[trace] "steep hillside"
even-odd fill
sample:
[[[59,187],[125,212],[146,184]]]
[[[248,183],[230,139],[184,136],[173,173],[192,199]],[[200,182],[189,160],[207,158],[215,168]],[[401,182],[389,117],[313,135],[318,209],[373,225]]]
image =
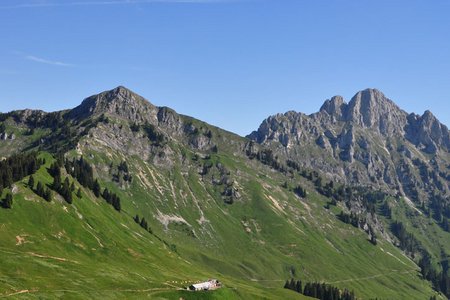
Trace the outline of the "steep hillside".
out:
[[[444,285],[440,288],[450,295],[447,286],[447,267],[449,251],[448,239],[450,211],[449,188],[449,129],[438,121],[429,110],[420,116],[413,113],[409,114],[402,110],[391,100],[374,88],[358,92],[348,104],[339,95],[326,100],[319,112],[309,115],[292,111],[272,116],[263,121],[258,130],[247,136],[255,142],[270,149],[272,156],[289,168],[294,166],[296,170],[317,170],[329,184],[380,191],[395,198],[395,201],[378,200],[372,206],[365,198],[351,200],[352,196],[347,193],[336,194],[337,190],[320,183],[316,185],[318,191],[337,200],[345,202],[349,212],[364,219],[362,226],[370,225],[380,231],[392,233],[401,241],[393,242],[405,250],[406,245],[401,240],[407,238],[414,241],[406,251],[422,268],[422,273],[437,285]],[[422,265],[429,255],[440,275],[427,275],[426,267]],[[399,222],[408,228],[400,234],[396,226]],[[389,233],[385,237],[389,239]]]
[[[435,294],[429,281],[423,280],[418,264],[395,245],[399,241],[391,231],[394,220],[402,221],[409,230],[427,222],[435,227],[425,226],[419,236],[424,248],[435,256],[437,251],[427,234],[441,242],[450,236],[433,221],[415,210],[394,193],[375,194],[379,188],[387,190],[391,183],[378,179],[373,184],[374,189],[357,190],[349,184],[356,182],[345,176],[349,162],[342,152],[347,145],[322,149],[316,141],[321,135],[313,123],[325,118],[349,134],[349,145],[353,145],[357,135],[347,128],[345,120],[368,104],[364,92],[359,97],[360,104],[332,100],[316,117],[298,115],[293,122],[307,126],[309,132],[317,132],[317,137],[299,133],[295,139],[290,135],[294,129],[285,125],[268,126],[266,138],[264,126],[251,136],[262,145],[163,107],[157,107],[125,88],[119,87],[88,98],[72,110],[50,113],[26,110],[2,114],[0,118],[6,138],[0,141],[0,156],[9,157],[14,153],[36,151],[46,161],[33,176],[33,187],[29,175],[2,189],[2,200],[10,192],[13,196],[12,208],[0,210],[0,295],[19,295],[23,297],[119,298],[204,299],[304,299],[302,295],[282,288],[286,279],[295,278],[307,282],[319,281],[353,291],[358,298],[399,299],[426,299]],[[421,151],[419,140],[414,141],[390,121],[412,123],[411,118],[400,110],[382,120],[360,112],[361,123],[355,123],[352,128],[363,130],[378,124],[372,137],[403,134],[408,147],[414,147],[422,159],[440,152],[449,136],[434,136]],[[192,282],[217,277],[225,286],[217,291],[195,293],[179,290]],[[371,202],[373,211],[366,210],[369,205],[359,206],[359,216],[368,215],[355,226],[347,223],[343,215],[354,211],[358,203]],[[318,181],[325,183],[327,176],[342,180],[325,193]],[[53,191],[50,202],[38,195],[37,182]],[[332,195],[338,190],[351,191],[350,203]],[[426,131],[424,118],[417,118],[416,125]],[[304,150],[306,141],[311,141],[310,150]],[[368,178],[362,163],[359,172]],[[429,145],[435,145],[438,150],[433,154]],[[280,118],[289,122],[291,113]],[[310,166],[320,172],[310,173]],[[382,212],[389,208],[390,216]],[[440,249],[449,249],[445,243]]]

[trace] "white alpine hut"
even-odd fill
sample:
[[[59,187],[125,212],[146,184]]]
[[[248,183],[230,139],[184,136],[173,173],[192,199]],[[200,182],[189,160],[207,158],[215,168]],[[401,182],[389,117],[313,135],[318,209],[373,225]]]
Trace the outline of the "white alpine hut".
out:
[[[189,290],[196,291],[207,290],[219,288],[221,285],[219,281],[215,279],[214,279],[207,280],[209,281],[193,284],[189,286]]]

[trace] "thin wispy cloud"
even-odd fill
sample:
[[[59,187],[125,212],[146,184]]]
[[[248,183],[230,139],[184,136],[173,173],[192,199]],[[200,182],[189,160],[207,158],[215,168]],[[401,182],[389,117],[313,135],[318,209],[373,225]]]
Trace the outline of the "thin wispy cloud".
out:
[[[140,4],[163,3],[194,3],[202,4],[200,3],[209,4],[215,3],[236,2],[240,0],[106,0],[104,1],[89,1],[55,2],[50,1],[48,2],[27,2],[9,5],[0,5],[0,9],[8,9],[31,8],[60,7],[75,6],[91,6],[114,5],[127,5]]]
[[[67,63],[58,61],[50,60],[39,57],[37,57],[32,55],[28,55],[24,57],[25,59],[39,63],[51,65],[55,66],[68,67],[72,67],[75,65]]]

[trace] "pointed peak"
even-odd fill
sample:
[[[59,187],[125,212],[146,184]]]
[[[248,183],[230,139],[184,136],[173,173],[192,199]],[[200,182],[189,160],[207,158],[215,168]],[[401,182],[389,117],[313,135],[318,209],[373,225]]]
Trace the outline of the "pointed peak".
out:
[[[372,88],[367,88],[356,93],[352,99],[352,101],[361,101],[361,102],[369,104],[382,103],[388,100],[385,96],[380,90]]]
[[[370,88],[357,92],[348,105],[348,109],[346,113],[346,120],[352,121],[364,127],[373,127],[378,128],[381,133],[386,134],[396,132],[402,132],[404,123],[405,123],[407,114],[403,111],[391,100],[386,97],[381,91],[371,88]]]
[[[114,90],[118,90],[119,91],[123,90],[128,91],[132,91],[124,86],[120,85],[113,89]]]
[[[104,95],[108,98],[115,97],[119,96],[119,95],[125,98],[127,97],[136,96],[140,97],[140,96],[131,90],[123,86],[117,86],[116,88],[102,92],[97,96]]]
[[[367,88],[358,92],[363,93],[369,93],[380,94],[384,96],[383,92],[376,88]]]
[[[349,103],[349,108],[358,108],[361,110],[371,110],[378,106],[380,110],[386,110],[382,107],[387,107],[394,108],[400,110],[400,108],[391,100],[386,97],[383,92],[377,89],[372,88],[368,88],[358,92],[354,95]]]
[[[421,117],[421,118],[426,119],[436,119],[436,118],[430,110],[426,110]]]
[[[337,96],[333,96],[331,99],[327,99],[322,106],[321,105],[320,112],[326,111],[329,115],[342,115],[342,109],[346,104],[343,97],[338,95]]]
[[[87,117],[93,115],[105,113],[131,119],[141,118],[137,115],[140,110],[141,112],[156,109],[151,103],[139,95],[124,86],[118,86],[116,88],[102,92],[84,99],[82,103],[71,111],[70,115],[79,118]]]
[[[121,85],[120,85],[118,86],[112,90],[111,91],[119,93],[135,93],[126,87]]]

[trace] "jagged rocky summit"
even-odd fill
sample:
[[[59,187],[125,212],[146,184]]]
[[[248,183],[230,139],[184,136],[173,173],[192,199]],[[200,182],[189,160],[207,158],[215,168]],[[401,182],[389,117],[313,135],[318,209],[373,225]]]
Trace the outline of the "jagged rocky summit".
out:
[[[303,166],[324,171],[332,178],[349,183],[373,185],[390,190],[418,199],[419,194],[430,196],[436,190],[444,194],[448,194],[448,185],[443,183],[447,172],[447,158],[450,148],[449,130],[428,110],[423,115],[409,114],[401,109],[377,89],[367,89],[357,93],[347,104],[342,96],[335,96],[325,102],[317,113],[309,115],[292,111],[272,116],[263,121],[258,130],[251,133],[248,137],[258,143],[273,148],[277,155],[296,162]],[[425,170],[439,174],[432,179],[419,175]]]

